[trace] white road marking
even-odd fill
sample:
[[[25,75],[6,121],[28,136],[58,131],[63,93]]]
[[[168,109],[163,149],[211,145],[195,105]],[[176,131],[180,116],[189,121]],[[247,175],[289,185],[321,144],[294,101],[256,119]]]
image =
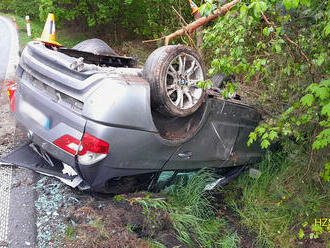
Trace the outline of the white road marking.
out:
[[[12,171],[11,167],[5,166],[1,166],[0,169],[0,241],[2,241],[7,242],[8,234],[8,222],[9,210],[10,194],[12,175]]]
[[[9,166],[0,166],[0,240],[8,244],[8,226],[10,194],[11,189],[12,173],[12,168]],[[16,31],[12,24],[7,19],[0,16],[0,18],[7,26],[10,33],[11,40],[10,43],[10,50],[9,54],[7,70],[5,76],[5,81],[10,80],[15,80],[15,73],[19,60],[19,53],[18,55],[19,47],[18,36]]]
[[[12,23],[7,20],[7,19],[0,16],[0,19],[4,21],[7,25],[10,32],[11,42],[10,47],[10,51],[9,56],[7,69],[6,73],[5,80],[12,80],[15,78],[16,70],[17,66],[19,62],[19,42],[17,32]]]

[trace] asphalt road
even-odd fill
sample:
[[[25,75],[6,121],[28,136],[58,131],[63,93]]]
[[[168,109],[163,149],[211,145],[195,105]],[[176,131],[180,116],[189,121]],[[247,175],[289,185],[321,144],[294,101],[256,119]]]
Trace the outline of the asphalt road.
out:
[[[0,247],[11,247],[15,248],[36,247],[36,241],[35,210],[34,204],[35,196],[35,192],[33,188],[33,184],[35,180],[35,174],[29,171],[0,165]],[[19,58],[19,48],[18,39],[15,27],[9,18],[0,16],[0,157],[11,151],[16,146],[24,142],[23,134],[20,129],[16,128],[16,122],[9,110],[7,92],[3,81],[16,81],[15,73]]]
[[[2,81],[5,79],[7,70],[8,62],[9,57],[10,49],[8,49],[11,42],[11,37],[9,32],[8,34],[8,24],[2,19],[0,19],[0,80]]]

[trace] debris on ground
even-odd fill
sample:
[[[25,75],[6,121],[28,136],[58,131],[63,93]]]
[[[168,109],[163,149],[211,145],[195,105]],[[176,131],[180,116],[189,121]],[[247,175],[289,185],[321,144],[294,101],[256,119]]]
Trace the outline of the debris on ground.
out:
[[[84,248],[85,247],[123,247],[149,247],[151,243],[155,241],[169,247],[187,247],[177,239],[175,231],[171,224],[169,217],[166,213],[159,210],[150,210],[146,212],[141,205],[134,200],[145,196],[142,193],[100,198],[70,188],[58,180],[49,177],[43,176],[36,183],[35,189],[38,195],[35,204],[37,215],[36,225],[37,227],[37,242],[39,248],[58,247]]]
[[[56,179],[47,176],[43,176],[35,183],[35,189],[37,193],[37,198],[35,202],[36,211],[37,215],[36,223],[37,231],[37,242],[39,248],[58,247],[63,247],[63,240],[65,236],[65,231],[67,227],[66,218],[67,209],[68,209],[78,203],[79,201],[75,196],[74,192],[68,187],[60,181]]]
[[[256,179],[260,177],[262,173],[261,172],[261,171],[254,168],[250,168],[249,171],[249,177]]]
[[[72,224],[67,227],[65,232],[66,236],[66,247],[123,247],[149,247],[151,243],[155,241],[162,244],[166,247],[186,247],[177,238],[169,217],[164,211],[154,209],[147,211],[135,200],[146,196],[141,193],[135,193],[137,194],[119,195],[111,199],[95,199],[86,204],[76,204],[68,213],[68,222]]]

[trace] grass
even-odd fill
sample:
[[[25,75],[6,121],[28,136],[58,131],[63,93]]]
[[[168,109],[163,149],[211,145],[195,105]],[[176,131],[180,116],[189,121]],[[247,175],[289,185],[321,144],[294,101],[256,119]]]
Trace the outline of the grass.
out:
[[[313,225],[315,220],[321,218],[328,218],[329,208],[329,186],[319,181],[319,172],[323,164],[308,169],[306,165],[309,161],[308,155],[303,156],[300,147],[291,146],[289,153],[281,152],[267,152],[263,161],[256,166],[262,173],[258,179],[250,178],[246,172],[234,182],[223,188],[222,192],[228,191],[228,195],[224,195],[224,206],[211,207],[212,197],[203,191],[206,184],[212,179],[212,175],[204,172],[194,176],[187,180],[182,178],[163,192],[167,195],[167,200],[161,198],[155,199],[140,199],[139,203],[147,210],[151,208],[161,209],[167,212],[177,233],[178,239],[192,247],[238,247],[244,236],[244,230],[252,231],[252,235],[246,241],[253,243],[254,247],[289,247],[295,247],[313,242],[318,247],[326,247],[327,241],[329,244],[329,233],[325,226],[322,231],[317,231]],[[221,219],[215,215],[216,210],[220,210],[230,207],[233,211],[231,218],[235,220],[234,228],[226,220],[228,213]],[[303,238],[297,238],[300,230],[305,234]],[[239,236],[233,229],[241,230]],[[314,238],[317,233],[320,238]]]
[[[66,228],[65,231],[65,235],[68,240],[74,240],[75,236],[75,230],[73,226],[70,226]]]
[[[205,186],[213,179],[211,174],[204,171],[192,176],[187,180],[186,178],[182,178],[175,184],[166,189],[163,193],[167,194],[167,201],[162,198],[142,198],[137,201],[143,206],[146,211],[150,210],[151,208],[160,209],[164,211],[168,214],[177,233],[178,239],[186,244],[190,247],[227,247],[229,248],[238,247],[239,241],[237,234],[228,228],[225,221],[217,217],[210,201],[211,197],[207,195],[208,193],[204,191]]]
[[[151,240],[150,239],[148,246],[149,244],[150,248],[165,248],[167,247],[163,244],[157,241]]]
[[[262,163],[258,166],[262,173],[261,177],[256,180],[248,177],[248,175],[241,176],[234,187],[243,189],[243,197],[238,201],[228,200],[228,204],[237,212],[241,219],[241,224],[256,232],[257,234],[256,247],[296,247],[298,241],[303,241],[297,239],[297,232],[301,227],[303,222],[307,222],[310,230],[315,218],[328,217],[324,214],[329,212],[329,207],[328,188],[322,188],[321,184],[313,178],[317,170],[311,171],[306,176],[306,167],[304,162],[304,158],[299,158],[303,161],[294,161],[293,157],[289,158],[284,154],[278,153],[268,153]],[[329,238],[326,234],[322,237],[326,240]]]

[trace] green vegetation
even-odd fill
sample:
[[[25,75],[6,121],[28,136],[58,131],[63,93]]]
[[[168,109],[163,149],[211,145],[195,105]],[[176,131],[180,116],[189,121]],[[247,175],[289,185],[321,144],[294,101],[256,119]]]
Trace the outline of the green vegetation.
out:
[[[302,224],[305,223],[305,229],[308,234],[317,234],[313,230],[313,226],[315,219],[324,218],[328,218],[324,215],[330,211],[329,207],[328,190],[318,183],[315,183],[314,177],[317,176],[318,171],[314,169],[308,172],[299,166],[298,161],[292,161],[288,155],[284,153],[267,153],[264,161],[258,166],[262,173],[261,177],[257,179],[248,178],[248,175],[243,176],[231,187],[242,189],[242,198],[238,200],[227,199],[228,204],[237,212],[241,219],[241,224],[255,231],[258,235],[256,241],[257,247],[296,247],[299,241],[298,232]],[[326,227],[319,227],[325,232],[322,238],[330,240],[326,233]],[[306,240],[310,239],[306,236]]]
[[[128,56],[137,57],[140,65],[142,66],[150,54],[157,46],[154,44],[144,44],[140,41],[123,41],[119,43],[111,40],[107,40],[102,37],[117,53],[124,56]],[[31,26],[32,36],[30,37],[27,36],[26,27],[25,17],[19,16],[15,14],[3,13],[0,12],[0,14],[7,16],[11,18],[15,18],[17,24],[19,35],[20,45],[21,49],[29,42],[38,38],[41,36],[45,24],[45,20],[41,21],[38,19],[31,19]],[[70,27],[63,26],[59,28],[56,25],[57,41],[64,46],[70,48],[82,41],[90,38],[94,38],[91,33],[77,32],[72,32]]]
[[[177,233],[178,239],[191,247],[224,247],[238,247],[240,240],[235,232],[228,226],[224,220],[217,217],[216,212],[211,203],[213,199],[204,189],[207,184],[214,180],[211,174],[202,171],[197,174],[192,176],[188,179],[186,178],[182,178],[163,192],[167,195],[167,201],[163,198],[152,198],[149,196],[142,198],[137,198],[136,201],[143,206],[145,215],[151,213],[150,209],[159,209],[165,211],[169,216],[173,226]]]
[[[50,12],[55,14],[59,24],[71,22],[78,28],[85,31],[87,27],[93,27],[95,32],[99,31],[109,34],[117,41],[117,37],[123,33],[133,34],[141,36],[157,36],[163,32],[168,32],[176,28],[179,19],[174,13],[172,6],[174,7],[189,21],[193,19],[186,0],[141,0],[137,1],[127,0],[101,0],[74,1],[60,0],[56,1],[50,0],[34,0],[30,1],[16,0],[3,0],[0,4],[0,11],[6,11],[13,12],[21,16],[29,15],[35,18],[40,18],[41,21],[45,20],[47,16]]]
[[[25,16],[20,16],[13,14],[4,14],[11,18],[15,18],[18,28],[19,33],[20,45],[22,47],[24,47],[27,43],[40,37],[42,33],[45,23],[45,21],[39,21],[39,19],[35,20],[32,19],[30,23],[31,27],[31,31],[32,33],[31,37],[27,37]],[[58,29],[57,30],[57,41],[65,46],[70,47],[71,47],[80,42],[87,39],[87,35],[79,33],[73,34],[69,33],[71,32],[63,27]]]
[[[233,73],[237,75],[241,82],[254,92],[253,96],[258,100],[257,107],[268,114],[266,121],[257,128],[250,136],[249,144],[260,138],[262,147],[266,148],[280,136],[288,136],[293,138],[299,143],[308,147],[310,154],[317,153],[313,150],[325,149],[330,141],[330,105],[329,52],[330,17],[330,3],[326,1],[294,0],[255,0],[253,1],[243,1],[233,10],[227,13],[225,17],[218,19],[215,25],[205,30],[204,47],[216,52],[209,53],[210,67],[209,73],[213,75],[221,71],[227,75]],[[207,14],[216,7],[214,1],[208,1],[202,7],[203,13]],[[326,171],[322,174],[324,180],[329,180],[329,166],[326,166]]]
[[[329,227],[320,225],[316,223],[320,218],[328,218],[326,213],[330,213],[328,195],[329,189],[324,185],[315,182],[320,168],[312,168],[308,171],[301,167],[303,161],[308,160],[307,156],[298,158],[291,154],[300,154],[299,146],[289,143],[288,146],[292,149],[290,155],[285,152],[267,152],[264,161],[256,166],[262,173],[260,177],[255,180],[245,173],[236,181],[218,191],[224,199],[218,199],[202,190],[212,179],[212,175],[203,171],[189,179],[182,178],[175,184],[164,190],[166,198],[153,198],[149,196],[132,199],[143,206],[145,215],[152,213],[151,209],[161,209],[168,214],[180,240],[192,247],[237,247],[247,242],[254,247],[298,247],[300,242],[307,242],[314,241],[317,246],[323,247],[330,239],[328,233]],[[221,219],[216,212],[229,209]],[[219,205],[213,203],[218,201],[223,202]],[[249,229],[250,235],[245,231]]]
[[[65,231],[65,235],[67,239],[72,240],[74,239],[75,235],[75,231],[74,227],[70,226],[66,228]]]
[[[330,104],[329,51],[330,17],[330,5],[329,1],[291,0],[243,0],[223,17],[217,19],[215,23],[204,31],[204,50],[210,67],[209,74],[214,75],[220,72],[237,75],[237,80],[240,84],[240,92],[247,101],[264,113],[265,120],[250,136],[249,144],[260,138],[262,148],[269,148],[272,143],[277,145],[277,151],[269,154],[260,166],[263,173],[262,177],[255,181],[245,176],[235,185],[243,190],[242,200],[232,201],[231,205],[242,219],[241,223],[258,233],[256,244],[261,247],[296,247],[301,242],[329,239],[326,226],[315,225],[315,219],[328,218],[330,201],[329,196],[330,155],[329,151],[330,135]],[[216,8],[219,1],[209,0],[200,8],[203,15],[208,15]]]
[[[244,242],[246,232],[240,233],[241,229],[251,231],[251,241],[255,247],[295,247],[309,244],[324,247],[329,240],[329,227],[321,226],[318,221],[323,218],[329,218],[330,160],[329,146],[330,140],[330,90],[329,67],[330,2],[321,0],[243,0],[224,16],[209,24],[204,31],[204,57],[209,69],[209,76],[222,72],[227,75],[235,74],[239,84],[229,84],[223,95],[238,90],[245,101],[259,109],[263,114],[265,120],[250,136],[249,144],[260,138],[263,149],[275,144],[277,149],[267,154],[263,162],[256,166],[263,173],[257,180],[245,175],[219,191],[224,195],[224,200],[221,204],[214,205],[215,197],[207,194],[202,190],[213,175],[202,173],[191,178],[187,182],[183,179],[165,190],[166,198],[141,197],[133,199],[143,206],[143,215],[147,217],[149,224],[157,226],[158,216],[154,210],[161,210],[167,213],[181,241],[192,247],[236,247]],[[2,0],[0,4],[0,10],[17,19],[22,46],[41,35],[47,13],[55,12],[58,26],[57,33],[58,41],[69,47],[88,37],[100,37],[108,42],[112,41],[114,49],[124,55],[138,55],[143,62],[155,46],[145,47],[138,41],[131,40],[146,38],[150,39],[159,37],[181,27],[180,19],[174,12],[171,6],[178,10],[188,23],[193,19],[186,0],[143,0],[139,1],[103,0],[69,1],[35,0],[31,1],[13,0]],[[200,9],[203,15],[208,15],[224,1],[220,0],[196,1],[203,4]],[[28,14],[31,18],[32,40],[26,36],[24,16]],[[73,227],[65,232],[70,240],[77,232]],[[104,226],[102,222],[96,221],[92,227],[98,230],[103,230]],[[151,240],[150,247],[164,247],[160,242]],[[117,196],[113,199],[119,204],[123,203],[124,197]],[[127,224],[126,229],[130,232],[134,232],[135,226]],[[209,88],[210,81],[199,84],[204,88]],[[219,212],[230,209],[230,213],[226,212],[219,217]]]

